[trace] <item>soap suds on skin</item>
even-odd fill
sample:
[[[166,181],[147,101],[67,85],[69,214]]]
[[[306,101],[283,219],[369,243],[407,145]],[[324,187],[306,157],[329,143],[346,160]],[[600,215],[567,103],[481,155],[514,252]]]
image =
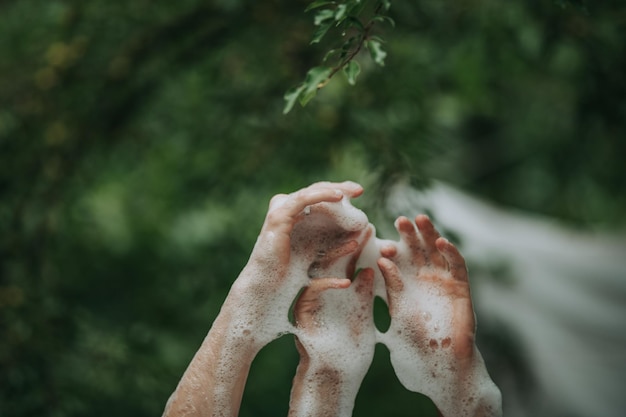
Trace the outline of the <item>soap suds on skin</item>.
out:
[[[453,358],[452,343],[453,326],[451,300],[438,289],[436,284],[408,282],[403,283],[410,295],[404,298],[408,304],[394,306],[400,310],[413,311],[415,304],[422,306],[416,321],[426,327],[426,331],[414,325],[406,326],[392,320],[388,332],[382,333],[375,329],[371,305],[368,312],[360,309],[360,301],[353,297],[346,297],[344,290],[328,290],[320,295],[324,308],[318,322],[319,334],[326,336],[309,339],[288,321],[288,311],[298,293],[312,279],[329,277],[352,278],[346,275],[350,269],[372,268],[374,272],[374,285],[371,297],[378,296],[388,302],[384,279],[377,265],[382,246],[396,245],[400,253],[410,250],[404,241],[396,242],[375,238],[375,230],[364,213],[352,205],[348,197],[336,203],[320,203],[306,208],[292,230],[290,264],[285,280],[290,286],[279,294],[260,294],[259,300],[276,306],[263,321],[267,327],[253,327],[246,316],[262,309],[249,304],[239,306],[241,313],[236,319],[234,338],[254,338],[266,344],[285,333],[294,333],[300,338],[312,361],[323,361],[331,369],[343,369],[346,357],[360,356],[352,362],[355,366],[342,375],[337,375],[337,388],[347,385],[346,394],[358,390],[359,386],[350,386],[350,380],[359,385],[370,364],[376,342],[384,343],[390,351],[392,364],[401,383],[409,390],[423,393],[431,398],[446,417],[474,416],[478,399],[487,402],[480,406],[487,410],[485,416],[499,416],[499,392],[488,375],[481,357],[475,348],[475,364],[464,381],[459,382],[458,367]],[[353,240],[361,245],[369,227],[371,236],[363,247],[356,265],[350,265],[350,256],[344,256],[335,262],[328,262],[329,255]],[[369,334],[364,338],[362,334],[354,335],[358,346],[350,345],[337,349],[333,332],[348,333],[357,327],[354,321],[372,323],[364,327]],[[306,410],[315,410],[315,404],[300,404],[302,415],[306,415]],[[408,347],[412,344],[429,353],[423,357]],[[308,381],[311,386],[320,386],[328,376],[319,375],[320,381]],[[398,263],[399,270],[413,270],[409,263]],[[349,414],[353,403],[343,412]],[[354,311],[360,311],[355,317]]]

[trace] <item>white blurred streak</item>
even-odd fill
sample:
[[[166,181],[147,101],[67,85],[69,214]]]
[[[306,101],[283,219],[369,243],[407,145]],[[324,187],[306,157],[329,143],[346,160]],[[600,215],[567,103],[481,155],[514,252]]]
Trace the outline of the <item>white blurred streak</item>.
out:
[[[614,236],[577,232],[560,225],[555,221],[500,208],[441,183],[435,183],[430,189],[421,192],[400,183],[391,190],[387,203],[390,214],[410,216],[425,212],[429,212],[440,230],[452,232],[459,237],[461,249],[470,266],[470,277],[480,327],[495,321],[504,324],[518,338],[537,386],[529,400],[506,384],[502,386],[505,416],[582,416],[615,417],[622,416],[626,407],[626,235]],[[472,266],[489,265],[506,263],[508,277],[505,283],[484,274],[485,268],[478,268],[473,272]],[[514,380],[517,375],[502,375],[506,380]]]

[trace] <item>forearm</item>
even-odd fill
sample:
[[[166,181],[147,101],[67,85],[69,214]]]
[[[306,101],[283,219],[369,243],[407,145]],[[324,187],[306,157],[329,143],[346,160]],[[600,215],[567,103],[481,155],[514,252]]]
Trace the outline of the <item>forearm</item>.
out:
[[[231,314],[227,309],[223,309],[218,316],[200,348],[196,353],[167,404],[163,417],[222,416],[237,416],[251,363],[258,350],[243,334],[238,334],[236,329],[232,329],[232,319]]]
[[[501,395],[499,390],[495,385],[491,384],[491,386],[486,386],[462,396],[461,401],[451,408],[446,407],[446,412],[438,408],[440,417],[455,417],[459,416],[476,417],[502,417]]]
[[[478,349],[474,346],[474,352],[471,358],[457,364],[457,370],[449,382],[449,392],[453,395],[449,396],[442,395],[438,398],[432,398],[443,417],[455,417],[459,416],[470,417],[502,417],[501,393],[488,374],[486,367]]]
[[[500,392],[489,376],[481,355],[475,345],[470,347],[471,353],[460,359],[456,356],[459,352],[450,346],[444,348],[439,345],[426,348],[410,347],[404,339],[384,338],[384,343],[389,346],[392,364],[401,383],[410,391],[422,393],[430,398],[444,417],[498,417],[502,416]],[[396,335],[391,327],[387,334]]]
[[[343,372],[331,366],[321,363],[311,363],[308,359],[304,359],[299,363],[293,383],[290,402],[289,417],[351,417],[360,381],[353,381],[345,377]]]

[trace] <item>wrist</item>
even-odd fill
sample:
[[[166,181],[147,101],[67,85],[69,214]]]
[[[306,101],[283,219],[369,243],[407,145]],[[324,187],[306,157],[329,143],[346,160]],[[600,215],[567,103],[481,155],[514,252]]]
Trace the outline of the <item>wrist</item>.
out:
[[[471,360],[468,358],[457,362],[456,375],[455,381],[451,386],[453,395],[440,404],[434,398],[433,400],[439,409],[445,417],[459,416],[474,417],[498,417],[502,416],[502,402],[500,390],[491,379],[488,373],[484,362],[480,353],[475,346]]]
[[[225,303],[219,314],[213,323],[205,341],[209,343],[217,359],[226,354],[231,355],[235,355],[240,358],[240,362],[251,363],[256,355],[266,343],[260,341],[258,325],[256,329],[254,321],[248,319],[245,314],[238,314],[237,308],[231,308]]]
[[[471,365],[465,378],[465,391],[461,394],[473,407],[472,417],[498,417],[502,416],[502,399],[500,390],[495,384],[489,375],[484,361],[476,345],[474,345]],[[471,397],[475,397],[475,402],[471,402]]]
[[[307,358],[303,358],[299,363],[293,383],[290,401],[289,417],[295,417],[316,416],[320,415],[332,417],[351,417],[359,385],[353,387],[352,381],[348,381],[342,371],[326,363],[311,363]]]
[[[228,326],[223,323],[227,321],[224,314],[220,313],[202,344],[189,364],[175,391],[169,399],[164,416],[188,415],[193,417],[207,415],[220,415],[232,417],[237,416],[244,388],[252,361],[256,352],[248,347],[242,340],[238,340],[230,335]]]

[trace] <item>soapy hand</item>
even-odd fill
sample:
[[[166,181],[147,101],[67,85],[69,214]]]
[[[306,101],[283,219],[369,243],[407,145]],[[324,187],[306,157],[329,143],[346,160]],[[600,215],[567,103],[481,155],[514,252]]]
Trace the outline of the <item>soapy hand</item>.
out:
[[[373,322],[373,293],[374,271],[370,268],[360,270],[351,283],[350,278],[355,274],[354,266],[364,245],[371,237],[374,228],[369,227],[357,251],[352,256],[343,274],[329,277],[312,279],[309,285],[302,293],[295,304],[294,313],[297,328],[295,332],[297,348],[300,354],[300,361],[293,384],[289,415],[293,417],[318,415],[331,416],[351,416],[355,399],[362,381],[373,359],[375,343],[375,328]],[[327,265],[332,266],[339,257],[332,257]]]
[[[211,329],[167,404],[164,416],[171,417],[213,415],[237,416],[251,362],[263,346],[284,333],[295,333],[301,358],[292,392],[290,416],[320,415],[350,416],[359,387],[373,357],[376,336],[372,308],[374,294],[386,293],[392,320],[389,330],[380,337],[390,350],[392,364],[400,381],[409,389],[429,395],[445,417],[493,417],[501,415],[500,393],[490,379],[474,342],[475,322],[464,260],[454,246],[438,234],[426,216],[418,216],[414,224],[403,216],[395,223],[402,239],[397,243],[373,239],[374,231],[365,214],[351,205],[348,200],[364,192],[361,186],[352,182],[336,183],[322,182],[293,193],[277,195],[272,200],[264,223],[249,261],[233,285]],[[375,258],[384,278],[386,288],[379,282],[374,289],[374,269],[366,267],[354,276],[356,265],[373,266]],[[294,308],[295,326],[288,321],[289,308],[303,287]]]
[[[352,212],[346,199],[359,196],[363,191],[361,186],[352,182],[336,183],[315,183],[289,195],[277,195],[272,200],[263,226],[249,261],[233,285],[206,338],[192,360],[167,404],[163,417],[237,416],[250,366],[255,356],[263,346],[293,328],[288,321],[288,310],[301,288],[308,284],[311,266],[328,268],[327,255],[339,257],[354,252],[359,245],[354,239],[365,226],[360,211]],[[315,231],[322,214],[327,215],[319,231]],[[334,267],[340,266],[341,262],[333,262]]]
[[[474,343],[475,331],[475,322],[465,261],[453,244],[440,236],[426,215],[418,215],[414,223],[402,216],[395,223],[401,238],[397,244],[384,246],[381,250],[382,258],[377,261],[385,280],[391,319],[390,329],[382,336],[383,341],[389,348],[393,367],[402,384],[409,390],[422,393],[430,397],[444,416],[496,416],[501,414],[499,392],[487,374],[482,358]]]
[[[290,194],[278,194],[271,199],[264,223],[247,265],[238,280],[241,284],[265,286],[279,289],[289,272],[292,258],[292,232],[298,223],[303,220],[311,214],[311,206],[326,202],[339,203],[344,197],[353,198],[362,194],[364,188],[353,182],[348,181],[341,183],[319,182]],[[310,254],[298,253],[307,256]]]
[[[423,215],[418,215],[414,224],[405,217],[400,217],[396,222],[396,227],[400,234],[401,240],[398,245],[382,247],[381,253],[384,257],[379,260],[378,264],[385,279],[390,313],[392,317],[392,327],[398,337],[412,345],[414,351],[418,351],[421,357],[427,357],[440,351],[449,351],[451,357],[461,360],[469,359],[473,352],[475,323],[465,262],[454,246],[439,235],[428,218]]]
[[[367,225],[366,221],[355,222],[352,215],[341,217],[342,207],[353,207],[343,201],[360,195],[364,191],[361,186],[352,182],[334,183],[320,182],[291,194],[281,194],[272,198],[267,215],[249,261],[234,284],[224,305],[236,308],[239,325],[236,330],[243,335],[250,335],[248,342],[259,348],[292,329],[287,319],[289,308],[299,292],[319,270],[327,268],[327,259],[356,250],[358,243],[357,238]]]

